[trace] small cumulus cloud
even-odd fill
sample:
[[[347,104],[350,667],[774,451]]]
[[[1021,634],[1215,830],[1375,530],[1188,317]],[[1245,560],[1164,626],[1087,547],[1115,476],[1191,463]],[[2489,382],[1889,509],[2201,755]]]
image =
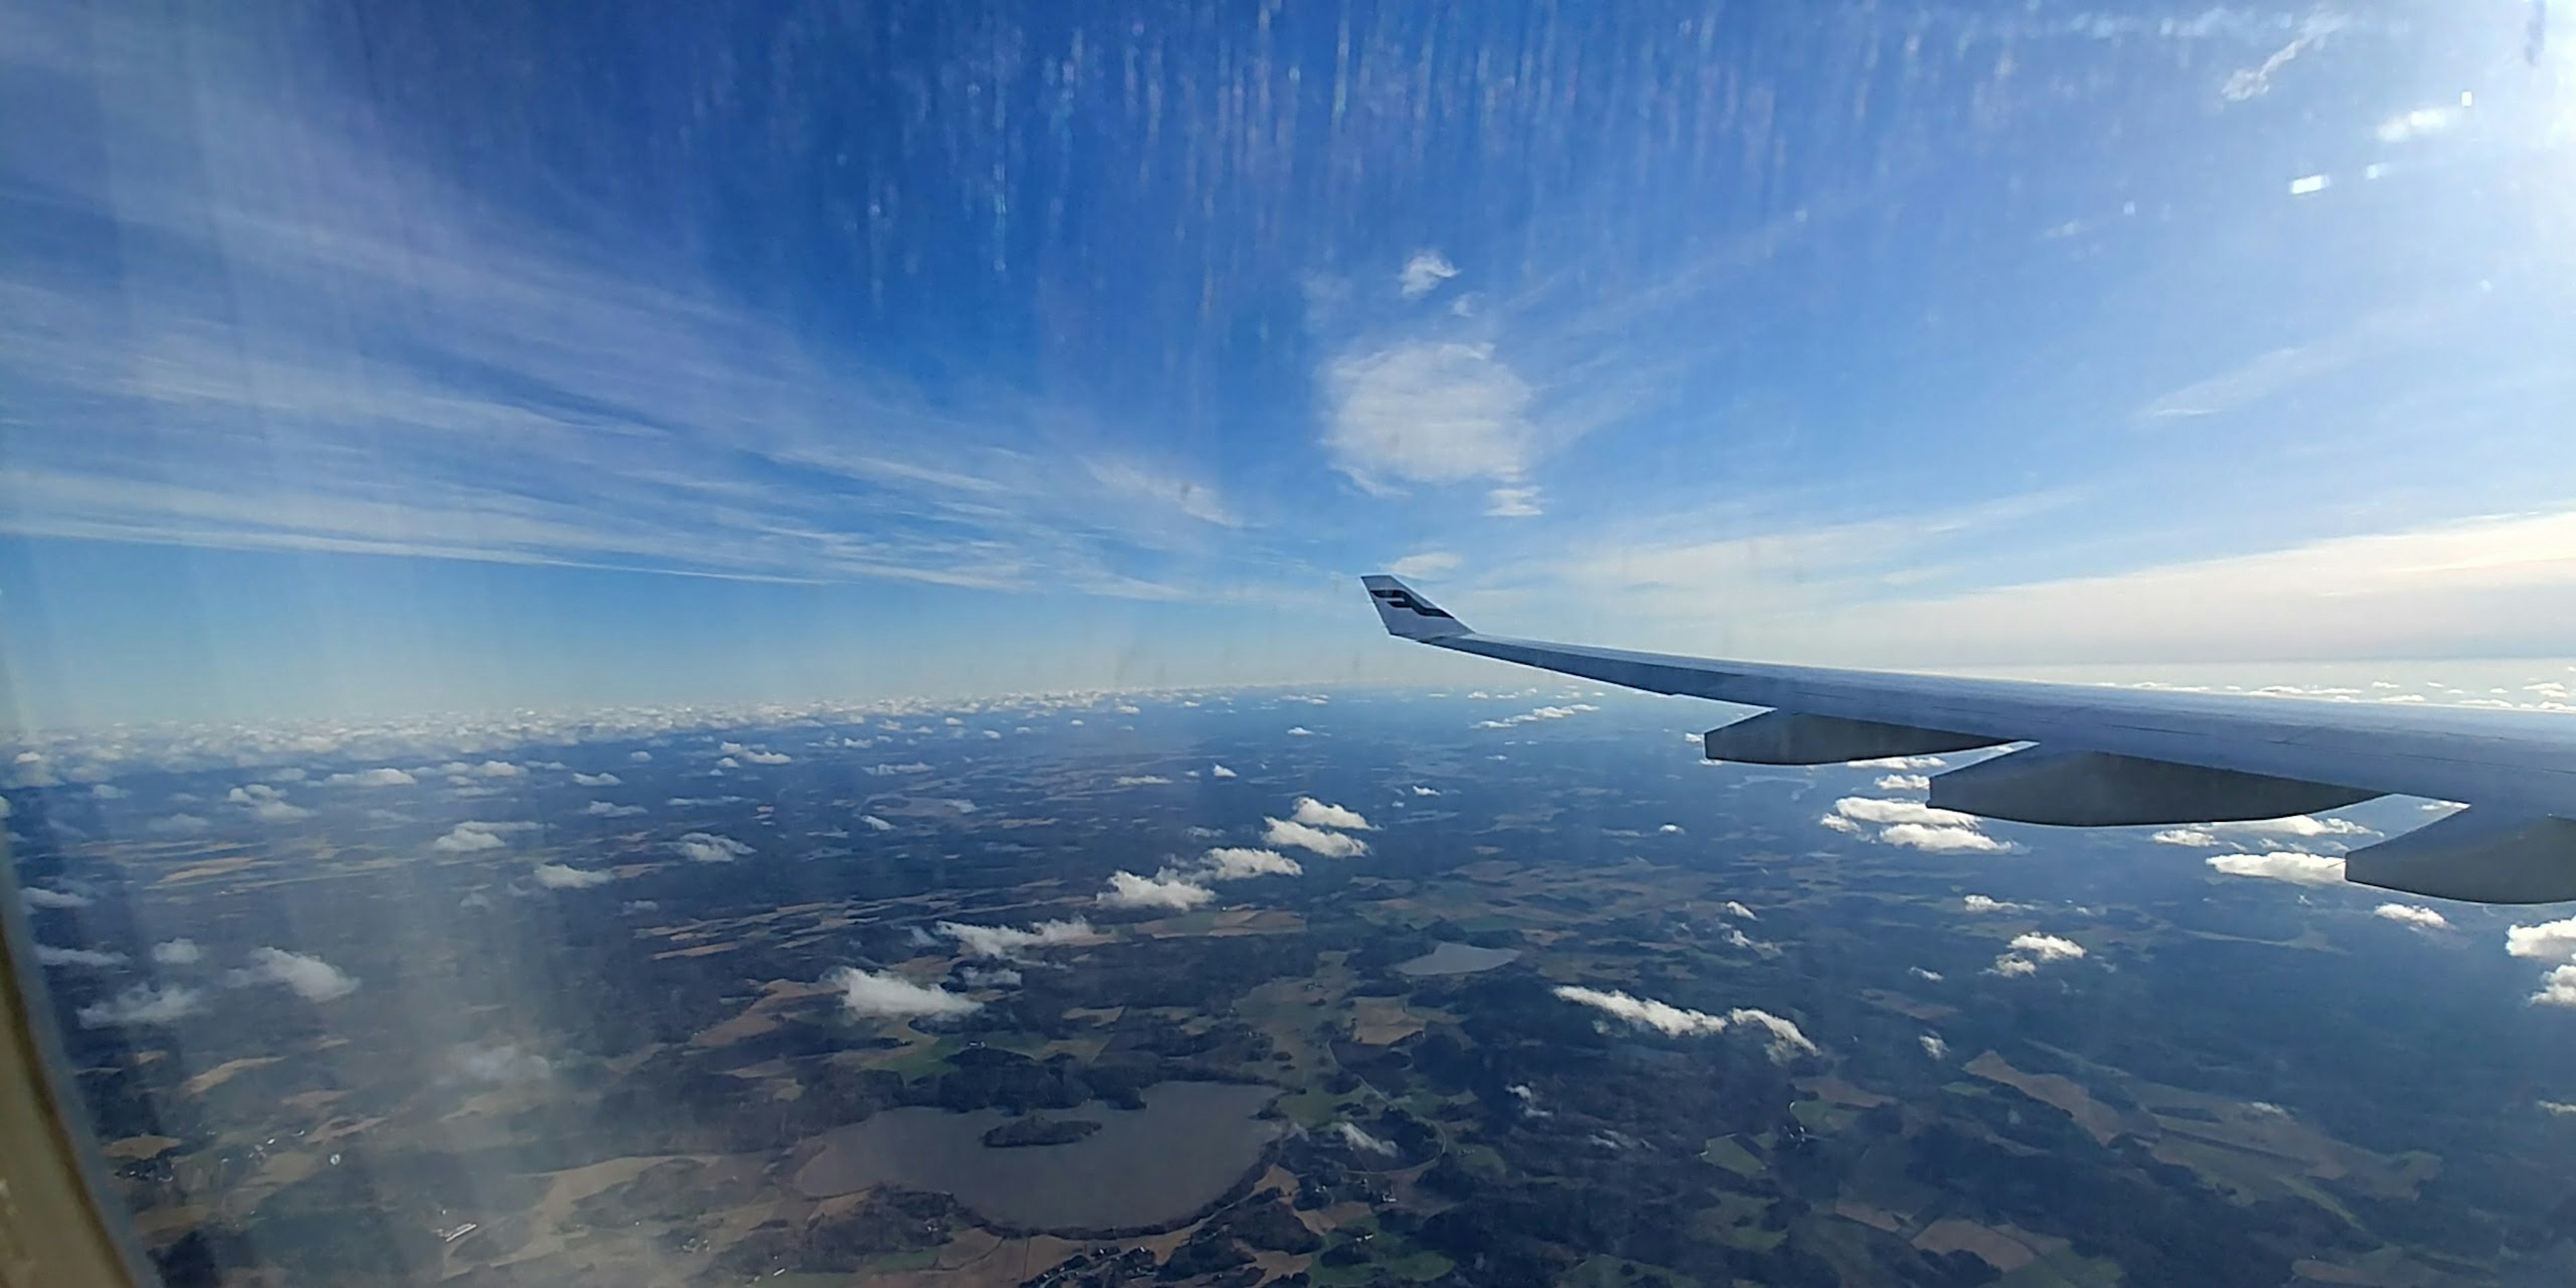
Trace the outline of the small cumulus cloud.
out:
[[[1884,843],[1935,852],[2007,852],[2013,847],[1972,828],[1933,826],[1909,823],[1896,825],[1882,830],[1878,839]]]
[[[1586,703],[1541,706],[1530,711],[1506,717],[1476,722],[1472,727],[1482,729],[1506,729],[1541,721],[1566,719],[1577,715],[1598,711],[1598,706]]]
[[[642,806],[615,804],[607,801],[595,800],[588,803],[582,812],[586,816],[611,818],[636,816],[646,812]]]
[[[622,784],[622,780],[616,774],[608,772],[594,774],[575,772],[572,780],[578,785],[590,787],[615,786]]]
[[[2513,925],[2507,930],[2506,947],[2509,955],[2519,958],[2549,960],[2576,960],[2576,916],[2563,920],[2532,925]]]
[[[862,1017],[912,1018],[957,1016],[980,1009],[981,1003],[936,986],[918,984],[892,972],[873,972],[843,966],[826,975],[824,983],[840,991],[842,1003],[851,1014]]]
[[[366,787],[389,787],[414,785],[417,780],[411,773],[395,767],[381,767],[353,772],[333,773],[324,780],[327,784]]]
[[[534,867],[532,876],[539,886],[549,889],[577,889],[590,888],[606,884],[615,879],[610,872],[581,869],[558,863],[545,863]]]
[[[1271,848],[1300,848],[1328,858],[1348,858],[1366,854],[1369,847],[1365,841],[1357,837],[1292,820],[1267,818],[1264,843]]]
[[[543,1057],[523,1050],[515,1045],[504,1044],[492,1046],[469,1046],[459,1055],[458,1066],[460,1074],[468,1080],[497,1085],[545,1080],[552,1072],[552,1063]]]
[[[2541,987],[2529,997],[2532,1004],[2562,1007],[2576,1007],[2576,965],[2563,965],[2555,968],[2543,976]]]
[[[314,811],[291,804],[282,791],[266,784],[253,783],[231,789],[226,798],[230,803],[245,806],[251,817],[264,822],[281,822],[298,820],[310,817]]]
[[[1413,253],[1397,276],[1400,293],[1405,299],[1417,299],[1439,288],[1442,284],[1458,275],[1459,270],[1441,253],[1433,248]]]
[[[1269,875],[1301,876],[1303,869],[1299,862],[1275,850],[1243,847],[1217,847],[1209,850],[1203,855],[1195,875],[1211,880],[1236,880]]]
[[[983,926],[944,921],[937,924],[937,932],[955,941],[970,956],[998,959],[1016,959],[1026,950],[1087,941],[1096,938],[1096,933],[1086,919],[1041,921],[1026,929],[1003,926]]]
[[[2062,937],[2035,932],[2018,935],[2010,941],[2009,948],[2043,962],[2049,962],[2081,959],[2087,955],[2087,950],[2080,944]]]
[[[2344,859],[2290,851],[2214,855],[2205,861],[2214,870],[2227,875],[2267,879],[2309,885],[2329,885],[2344,881]]]
[[[1229,779],[1237,777],[1236,771],[1222,764],[1214,764],[1210,771],[1210,777],[1218,779]]]
[[[1106,907],[1136,909],[1163,909],[1186,912],[1214,901],[1215,891],[1178,876],[1159,875],[1147,877],[1123,870],[1113,873],[1109,881],[1109,888],[1096,897],[1099,904]]]
[[[48,909],[63,910],[89,906],[93,902],[88,896],[73,892],[31,886],[21,889],[21,904],[29,910]]]
[[[1743,903],[1736,901],[1728,901],[1721,906],[1721,910],[1727,915],[1747,920],[1759,920],[1757,914]]]
[[[89,969],[104,969],[124,965],[129,960],[124,954],[101,950],[61,947],[39,943],[34,947],[39,963],[44,966]]]
[[[1624,1022],[1678,1037],[1712,1035],[1740,1025],[1758,1027],[1767,1034],[1770,1053],[1777,1060],[1797,1054],[1816,1054],[1817,1048],[1793,1022],[1754,1008],[1734,1008],[1723,1016],[1677,1007],[1661,1001],[1638,998],[1621,991],[1600,990],[1566,984],[1553,990],[1556,997],[1605,1012]]]
[[[2033,911],[2032,905],[1995,899],[1987,895],[1971,893],[1965,896],[1963,902],[1965,910],[1972,914],[2006,914]]]
[[[1858,769],[1914,770],[1945,768],[1947,762],[1939,756],[1893,756],[1858,760],[1846,762],[1847,767]]]
[[[1928,1057],[1936,1061],[1946,1061],[1948,1054],[1948,1047],[1946,1041],[1936,1034],[1926,1034],[1920,1036],[1918,1041]]]
[[[787,754],[766,750],[753,750],[742,753],[740,758],[743,762],[756,765],[771,766],[792,763],[793,757]]]
[[[76,1020],[84,1028],[118,1027],[144,1025],[165,1025],[204,1009],[205,996],[201,990],[177,986],[163,988],[137,984],[118,994],[111,1000],[81,1007],[76,1011]]]
[[[1299,797],[1290,818],[1295,822],[1312,826],[1356,830],[1374,830],[1361,814],[1342,806],[1324,803],[1312,797]]]
[[[1126,775],[1115,778],[1114,785],[1124,787],[1159,785],[1169,785],[1174,781],[1166,775]]]
[[[155,944],[150,951],[151,960],[157,964],[176,966],[192,965],[202,960],[203,952],[200,946],[192,939],[181,937]]]
[[[1343,1121],[1333,1125],[1331,1133],[1357,1152],[1389,1157],[1397,1155],[1400,1148],[1391,1142],[1378,1138],[1354,1123]]]
[[[871,830],[881,832],[889,832],[895,829],[895,825],[880,817],[873,815],[862,815],[860,821]]]
[[[2018,956],[2006,955],[1997,958],[1987,973],[2009,978],[2034,975],[2039,967],[2033,961]]]
[[[493,822],[469,820],[458,824],[431,844],[431,849],[446,853],[476,853],[505,848],[508,835],[538,830],[539,825],[531,822]]]
[[[316,1002],[335,1000],[356,991],[361,982],[318,957],[272,947],[262,947],[252,951],[250,977],[253,981],[284,986],[306,1001]]]
[[[1427,551],[1401,557],[1389,565],[1390,572],[1399,577],[1435,577],[1454,570],[1460,565],[1460,557],[1447,551]]]
[[[199,835],[209,830],[212,825],[205,818],[187,813],[178,813],[153,820],[145,824],[145,830],[153,834],[166,837],[179,837]]]
[[[2374,909],[2373,916],[2422,929],[2447,929],[2449,924],[2443,914],[2433,908],[2392,902],[2379,905]]]
[[[721,835],[704,832],[691,832],[683,835],[672,843],[672,848],[684,858],[697,863],[730,863],[739,857],[752,854],[752,847],[738,840]]]
[[[1874,786],[1880,791],[1927,791],[1930,784],[1929,777],[1921,774],[1888,774],[1876,779]]]

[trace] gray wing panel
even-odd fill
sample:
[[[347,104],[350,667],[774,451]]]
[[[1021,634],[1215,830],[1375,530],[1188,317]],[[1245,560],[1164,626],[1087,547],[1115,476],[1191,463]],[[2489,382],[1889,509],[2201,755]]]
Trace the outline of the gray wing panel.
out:
[[[2394,793],[2464,801],[2522,814],[2576,814],[2576,718],[2545,712],[2415,707],[1954,678],[1719,661],[1462,633],[1424,643],[1650,692],[1686,695],[1823,716],[2048,744],[2052,749],[2092,751],[2346,788],[2366,794]]]

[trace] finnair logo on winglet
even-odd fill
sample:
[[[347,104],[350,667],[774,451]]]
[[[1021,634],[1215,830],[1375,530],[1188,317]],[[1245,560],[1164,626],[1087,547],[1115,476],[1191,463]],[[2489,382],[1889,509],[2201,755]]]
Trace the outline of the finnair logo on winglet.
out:
[[[1408,610],[1422,616],[1455,620],[1450,613],[1423,602],[1403,589],[1395,588],[1381,588],[1370,591],[1374,598],[1391,607]]]

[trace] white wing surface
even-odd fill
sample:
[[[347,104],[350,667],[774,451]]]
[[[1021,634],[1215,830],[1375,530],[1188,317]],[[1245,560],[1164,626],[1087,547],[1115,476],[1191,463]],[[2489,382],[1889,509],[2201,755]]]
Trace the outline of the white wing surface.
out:
[[[1389,633],[1421,643],[1656,693],[1687,695],[1771,709],[1705,734],[1705,754],[1713,760],[1798,765],[2030,744],[1932,779],[1930,805],[2003,820],[2071,826],[2164,825],[2282,817],[2394,794],[2464,802],[2469,809],[2347,856],[2347,880],[2433,897],[2492,903],[2576,901],[2576,717],[2544,712],[2211,695],[1756,664],[1479,635],[1391,575],[1363,578]]]

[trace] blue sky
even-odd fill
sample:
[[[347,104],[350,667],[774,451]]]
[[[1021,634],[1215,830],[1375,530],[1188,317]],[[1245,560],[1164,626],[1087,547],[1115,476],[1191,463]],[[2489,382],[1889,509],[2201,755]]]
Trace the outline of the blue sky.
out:
[[[0,286],[0,632],[21,717],[33,723],[1404,677],[1436,662],[1383,643],[1351,577],[1391,565],[1492,630],[1830,662],[1984,668],[2567,653],[2576,624],[2576,96],[2576,40],[2529,52],[2524,0],[2289,8],[2013,3],[1939,5],[1139,5],[607,6],[228,6],[192,27],[118,6],[13,5],[3,18]]]

